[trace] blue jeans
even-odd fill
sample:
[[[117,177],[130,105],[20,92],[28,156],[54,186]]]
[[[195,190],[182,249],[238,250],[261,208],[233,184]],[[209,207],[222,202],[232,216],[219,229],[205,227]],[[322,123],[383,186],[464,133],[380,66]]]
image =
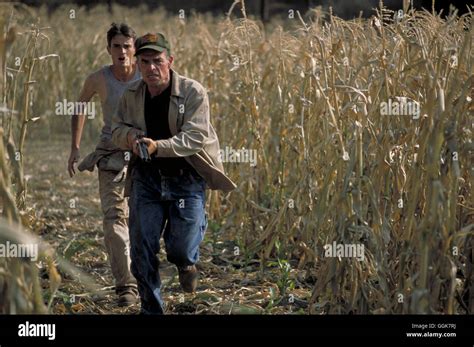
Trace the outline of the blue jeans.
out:
[[[130,209],[129,224],[131,254],[131,270],[137,281],[142,307],[142,313],[149,314],[164,314],[164,304],[161,296],[158,253],[160,249],[160,239],[163,235],[168,260],[179,267],[195,264],[199,258],[199,247],[207,227],[207,217],[205,211],[205,180],[194,172],[186,171],[182,176],[161,176],[157,170],[146,164],[139,163],[132,171],[132,187],[129,202]]]

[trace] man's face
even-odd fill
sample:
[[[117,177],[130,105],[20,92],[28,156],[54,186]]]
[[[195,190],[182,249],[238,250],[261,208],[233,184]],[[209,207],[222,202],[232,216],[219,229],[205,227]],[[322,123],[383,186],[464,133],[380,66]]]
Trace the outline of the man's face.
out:
[[[113,65],[120,66],[128,66],[132,65],[133,57],[135,53],[134,42],[133,38],[122,35],[117,35],[112,38],[110,45],[107,49],[112,58]]]
[[[146,50],[138,55],[138,65],[143,79],[146,84],[150,87],[156,88],[167,84],[169,80],[170,76],[170,71],[173,58],[172,56],[168,57],[166,50],[160,53],[156,51],[150,50]]]

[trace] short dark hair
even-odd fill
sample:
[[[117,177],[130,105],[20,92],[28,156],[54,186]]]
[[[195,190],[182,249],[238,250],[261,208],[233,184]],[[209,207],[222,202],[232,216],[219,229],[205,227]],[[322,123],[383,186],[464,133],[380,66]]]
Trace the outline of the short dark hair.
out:
[[[111,40],[117,35],[122,35],[126,37],[132,38],[135,42],[136,36],[136,34],[134,30],[128,25],[124,23],[116,24],[117,23],[112,23],[110,28],[107,32],[107,43],[109,48],[111,45]]]

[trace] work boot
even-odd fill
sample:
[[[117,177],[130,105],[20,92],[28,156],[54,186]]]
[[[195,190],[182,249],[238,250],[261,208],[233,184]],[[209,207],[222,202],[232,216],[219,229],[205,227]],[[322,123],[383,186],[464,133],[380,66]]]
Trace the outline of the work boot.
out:
[[[195,266],[193,265],[189,265],[191,266],[182,267],[178,267],[179,277],[179,281],[182,288],[185,292],[191,293],[195,292],[197,286],[198,280],[198,272]]]
[[[120,287],[116,289],[116,290],[118,297],[117,303],[119,307],[127,307],[137,303],[138,301],[138,292],[136,288],[128,286],[129,287]]]

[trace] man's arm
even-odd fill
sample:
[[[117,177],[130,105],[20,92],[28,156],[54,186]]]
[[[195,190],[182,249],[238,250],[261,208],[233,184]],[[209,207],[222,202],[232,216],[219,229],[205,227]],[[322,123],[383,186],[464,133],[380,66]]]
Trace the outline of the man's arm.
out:
[[[112,118],[112,124],[111,128],[112,132],[112,142],[118,147],[123,150],[131,150],[137,155],[139,155],[137,144],[138,144],[138,137],[145,134],[140,130],[135,128],[130,124],[125,122],[127,110],[127,104],[125,94],[127,93],[125,92],[120,99],[117,111]]]
[[[82,134],[86,116],[80,113],[79,115],[73,115],[71,119],[71,148],[70,155],[68,161],[68,170],[71,178],[75,173],[75,168],[74,166],[78,161],[80,157],[79,151]],[[89,102],[96,93],[97,89],[96,88],[98,84],[98,77],[96,73],[89,75],[85,81],[78,100],[80,102]]]

